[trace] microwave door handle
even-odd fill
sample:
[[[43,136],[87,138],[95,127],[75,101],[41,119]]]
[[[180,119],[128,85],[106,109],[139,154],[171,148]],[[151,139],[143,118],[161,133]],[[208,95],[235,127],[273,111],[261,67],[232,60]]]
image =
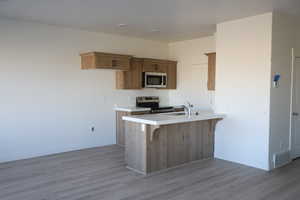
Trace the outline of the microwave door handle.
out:
[[[166,76],[163,76],[163,80],[162,85],[165,86],[166,84]]]

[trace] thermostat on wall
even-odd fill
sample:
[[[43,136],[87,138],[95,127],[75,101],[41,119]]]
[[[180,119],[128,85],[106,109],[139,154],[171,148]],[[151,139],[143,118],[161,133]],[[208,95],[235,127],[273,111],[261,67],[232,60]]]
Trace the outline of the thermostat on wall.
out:
[[[279,83],[281,76],[279,73],[276,73],[273,78],[273,86],[274,88],[278,88],[279,87]]]

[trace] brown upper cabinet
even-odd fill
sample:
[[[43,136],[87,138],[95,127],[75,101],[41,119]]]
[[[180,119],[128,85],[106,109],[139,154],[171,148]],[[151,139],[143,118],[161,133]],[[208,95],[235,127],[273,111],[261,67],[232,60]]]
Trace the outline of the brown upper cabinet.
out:
[[[167,73],[167,88],[165,89],[176,89],[177,87],[177,62],[175,61],[170,61],[168,62]]]
[[[154,59],[144,59],[143,64],[143,72],[154,72],[167,73],[167,87],[165,88],[159,88],[162,89],[176,89],[177,85],[177,62],[175,61],[162,60]]]
[[[168,61],[163,60],[151,59],[145,59],[147,58],[143,59],[143,72],[156,72],[167,73],[168,69]]]
[[[176,89],[177,81],[177,62],[175,61],[145,58],[136,58],[129,55],[123,55],[107,53],[97,52],[89,52],[80,54],[81,58],[81,69],[112,69],[116,70],[116,89],[142,89],[142,80],[143,72],[150,72],[167,73],[167,87],[162,89]]]
[[[125,70],[130,70],[130,63],[132,56],[126,55],[112,54],[108,53],[96,52],[90,52],[88,53],[84,53],[80,54],[81,58],[81,68],[84,69],[106,69]]]
[[[208,90],[213,90],[211,91],[215,90],[215,84],[216,68],[216,53],[214,52],[210,53],[205,54],[208,56],[208,79],[207,86]]]
[[[119,89],[142,89],[142,72],[143,60],[138,58],[132,58],[131,61],[131,67],[129,71],[117,71],[116,74],[116,88]]]
[[[159,88],[162,89],[176,89],[177,77],[177,62],[175,61],[161,60],[156,59],[140,58],[132,58],[131,61],[131,69],[128,71],[117,71],[116,74],[116,88],[119,89],[142,89],[142,78],[143,72],[154,72],[167,73],[167,87],[165,88]]]

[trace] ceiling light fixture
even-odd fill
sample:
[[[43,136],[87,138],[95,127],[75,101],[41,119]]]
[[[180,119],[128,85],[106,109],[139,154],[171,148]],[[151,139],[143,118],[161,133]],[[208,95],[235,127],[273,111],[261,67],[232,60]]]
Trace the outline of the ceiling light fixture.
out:
[[[149,32],[153,33],[160,32],[159,29],[151,29],[151,31]]]
[[[123,27],[127,27],[129,25],[127,24],[118,24],[118,27],[123,28]]]

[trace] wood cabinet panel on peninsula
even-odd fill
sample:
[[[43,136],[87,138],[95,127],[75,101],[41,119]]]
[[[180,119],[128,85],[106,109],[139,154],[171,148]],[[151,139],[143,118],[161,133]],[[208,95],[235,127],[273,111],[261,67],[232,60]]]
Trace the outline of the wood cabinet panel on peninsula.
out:
[[[209,119],[207,120],[193,121],[184,123],[180,123],[161,125],[150,125],[137,122],[127,121],[125,123],[125,158],[128,168],[132,169],[143,174],[147,174],[161,170],[177,166],[186,163],[202,159],[213,158],[214,154],[214,132],[216,124],[220,119]]]
[[[125,121],[122,120],[123,115],[124,116],[137,115],[149,114],[151,112],[149,111],[138,111],[132,112],[120,111],[116,111],[116,143],[119,145],[124,146],[125,144]]]

